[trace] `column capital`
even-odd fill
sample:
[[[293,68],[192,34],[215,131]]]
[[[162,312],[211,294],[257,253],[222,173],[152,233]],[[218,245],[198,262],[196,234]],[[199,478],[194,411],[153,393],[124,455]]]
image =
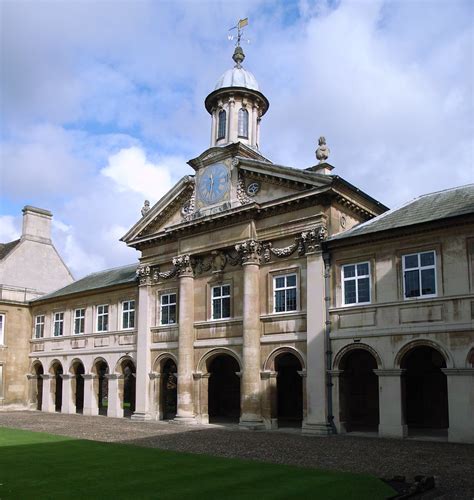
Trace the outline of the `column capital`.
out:
[[[28,374],[26,375],[28,380],[36,379],[40,378],[40,375],[32,374]]]
[[[307,375],[306,369],[302,369],[302,370],[296,372],[303,378],[305,378]]]
[[[211,374],[209,373],[198,372],[194,372],[193,375],[193,379],[196,380],[209,378]]]
[[[150,380],[158,379],[161,378],[161,373],[155,372],[150,372],[149,375]]]
[[[305,250],[306,255],[318,253],[322,251],[321,247],[321,243],[325,240],[328,234],[327,228],[322,225],[312,228],[311,230],[302,232],[301,235],[301,240]]]
[[[375,369],[371,371],[373,371],[377,376],[381,377],[385,376],[398,377],[402,376],[406,371],[405,369]]]
[[[73,378],[76,376],[69,374],[60,374],[60,377],[64,380],[68,380]]]
[[[191,259],[189,254],[184,254],[179,256],[173,257],[172,261],[177,271],[179,277],[194,277],[193,268],[192,269]]]
[[[118,374],[113,373],[111,374],[105,374],[105,378],[109,380],[116,380],[122,377]]]
[[[253,264],[258,266],[261,262],[263,246],[261,242],[253,239],[249,239],[235,245],[235,249],[238,253],[241,260],[242,265]]]
[[[474,368],[442,368],[441,370],[445,375],[450,376],[474,376]]]
[[[262,370],[260,373],[260,375],[262,380],[268,380],[272,378],[276,378],[277,377],[277,373],[276,371],[266,370]]]
[[[83,374],[82,376],[84,380],[94,380],[96,377],[96,375],[92,374]]]
[[[329,374],[333,377],[338,377],[345,372],[343,371],[345,370],[328,370]]]
[[[53,378],[53,376],[49,374],[40,374],[39,377],[40,377],[44,380],[48,380],[52,378]]]

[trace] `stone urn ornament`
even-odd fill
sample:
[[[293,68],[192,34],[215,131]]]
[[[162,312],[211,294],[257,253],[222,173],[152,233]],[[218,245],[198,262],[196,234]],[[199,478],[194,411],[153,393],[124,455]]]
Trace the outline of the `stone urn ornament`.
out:
[[[150,210],[150,202],[149,200],[145,200],[144,203],[143,208],[142,206],[141,213],[142,217],[146,216],[146,215]]]
[[[328,147],[326,143],[326,140],[324,136],[321,136],[318,141],[319,146],[318,147],[315,152],[316,156],[316,157],[319,161],[319,163],[323,163],[327,161],[328,158],[330,153],[330,149]]]

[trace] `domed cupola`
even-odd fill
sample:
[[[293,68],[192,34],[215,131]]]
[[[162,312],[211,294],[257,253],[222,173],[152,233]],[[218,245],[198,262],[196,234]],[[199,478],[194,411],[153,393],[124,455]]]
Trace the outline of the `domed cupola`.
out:
[[[260,126],[261,117],[268,111],[269,103],[266,97],[260,92],[258,83],[254,75],[242,67],[242,62],[246,57],[240,45],[240,35],[233,56],[235,66],[224,73],[217,82],[214,91],[209,94],[205,101],[205,107],[212,117],[211,136],[211,146],[222,146],[236,142],[241,142],[255,149],[259,148]]]

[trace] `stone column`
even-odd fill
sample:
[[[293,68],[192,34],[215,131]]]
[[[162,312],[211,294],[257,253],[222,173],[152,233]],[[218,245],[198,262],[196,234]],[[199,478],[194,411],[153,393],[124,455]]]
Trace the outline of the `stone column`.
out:
[[[28,385],[28,408],[33,410],[36,409],[37,404],[37,400],[35,397],[37,389],[37,380],[39,377],[38,375],[28,374],[27,373]]]
[[[379,377],[379,437],[395,437],[399,438],[407,436],[407,427],[404,416],[403,405],[402,376],[405,370],[399,369],[376,369],[372,371]]]
[[[262,244],[254,240],[249,240],[235,246],[242,258],[243,273],[243,366],[241,380],[241,410],[240,425],[252,429],[264,428],[262,413],[262,386],[260,378],[261,357],[260,350],[260,310],[259,269],[262,250]]]
[[[474,368],[449,368],[441,370],[447,375],[448,404],[449,410],[449,419],[448,440],[451,442],[470,443],[474,443],[474,416],[472,408],[472,403],[474,400]]]
[[[198,372],[193,374],[193,377],[195,381],[195,396],[196,416],[199,423],[204,424],[209,424],[208,403],[208,386],[210,375],[210,373],[204,373]]]
[[[124,415],[124,413],[119,396],[119,374],[106,374],[105,376],[108,380],[108,398],[107,417],[111,417],[122,418]]]
[[[262,413],[266,429],[275,429],[278,427],[277,416],[277,371],[266,370],[261,372],[261,379],[263,383]]]
[[[76,409],[75,402],[73,399],[74,393],[72,385],[75,380],[75,376],[68,374],[61,374],[60,376],[62,379],[62,398],[61,413],[70,414],[76,413]]]
[[[306,305],[307,319],[307,416],[302,428],[302,433],[309,434],[327,435],[332,432],[327,420],[326,374],[326,348],[325,329],[326,315],[325,292],[325,266],[320,244],[325,234],[325,229],[321,227],[303,234],[306,247],[307,261],[307,301]]]
[[[193,385],[194,357],[194,275],[189,255],[183,255],[173,259],[173,263],[178,270],[179,276],[179,323],[178,346],[177,403],[177,414],[175,422],[182,423],[196,423],[195,419]]]
[[[211,127],[211,134],[210,147],[214,147],[216,143],[216,138],[217,134],[216,127],[216,121],[217,123],[216,115],[217,111],[216,108],[212,108],[211,113],[212,118]]]
[[[151,322],[151,306],[152,298],[150,270],[149,266],[144,266],[148,272],[140,274],[140,279],[137,316],[137,335],[136,344],[137,348],[136,361],[136,381],[135,410],[131,418],[138,421],[150,420],[151,416],[149,412],[149,374],[151,367],[150,352],[151,336],[150,332]]]
[[[92,374],[84,374],[82,376],[84,380],[84,398],[83,415],[98,415],[99,412],[98,407],[98,403],[97,396],[94,389],[94,382],[95,376]]]
[[[55,412],[55,407],[53,397],[51,390],[51,379],[53,377],[49,374],[41,374],[40,376],[43,380],[43,385],[42,404],[41,411],[46,412]]]
[[[333,408],[334,424],[336,428],[339,433],[345,433],[345,426],[341,426],[341,422],[340,417],[341,413],[340,394],[340,377],[342,373],[343,375],[343,370],[331,370],[332,382],[332,400]]]

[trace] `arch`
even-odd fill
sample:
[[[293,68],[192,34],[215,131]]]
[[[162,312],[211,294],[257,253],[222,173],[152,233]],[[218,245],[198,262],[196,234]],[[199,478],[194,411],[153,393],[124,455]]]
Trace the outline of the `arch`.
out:
[[[123,367],[124,363],[130,361],[136,367],[136,363],[134,359],[129,355],[125,355],[121,357],[120,357],[116,363],[114,369],[114,373],[119,375],[123,375]]]
[[[30,369],[30,373],[32,373],[34,385],[31,388],[30,397],[30,401],[34,406],[36,410],[42,410],[43,388],[43,379],[41,375],[45,374],[44,373],[44,369],[42,364],[39,360],[35,360],[32,364]]]
[[[240,108],[238,112],[238,137],[245,138],[249,139],[248,138],[249,134],[249,115],[248,110],[244,108]]]
[[[160,391],[160,396],[161,400],[160,403],[161,413],[160,417],[165,420],[170,420],[175,418],[177,413],[177,364],[174,357],[167,356],[166,359],[162,358],[162,362],[160,368],[160,382],[161,386]]]
[[[49,365],[48,372],[50,375],[54,375],[55,373],[55,369],[57,366],[61,367],[62,370],[63,368],[62,363],[56,358],[54,358],[50,363]]]
[[[447,368],[454,368],[454,363],[451,354],[440,345],[438,343],[428,339],[418,339],[409,341],[401,347],[395,357],[394,364],[395,368],[400,368],[403,359],[408,352],[413,349],[417,347],[429,347],[434,349],[439,352],[442,357],[444,358]]]
[[[85,370],[85,367],[84,362],[79,358],[74,358],[70,363],[68,373],[72,375],[73,375],[76,373],[76,369],[79,364],[83,366]]]
[[[44,372],[44,368],[43,365],[40,360],[34,360],[31,365],[30,369],[30,373],[34,375],[39,375],[38,370],[41,370],[41,374],[45,373]]]
[[[107,359],[101,356],[98,357],[94,358],[91,365],[90,372],[92,374],[97,376],[98,375],[97,368],[101,363],[105,363],[110,371],[110,364]]]
[[[217,140],[224,139],[226,136],[226,111],[222,109],[222,110],[219,111],[218,116]]]
[[[351,350],[360,349],[368,351],[374,358],[377,364],[377,369],[383,369],[383,364],[381,358],[376,350],[372,347],[367,344],[357,343],[354,343],[346,345],[339,350],[334,358],[333,363],[333,369],[337,370],[341,369],[341,362],[347,353],[349,353]]]
[[[84,364],[80,358],[74,358],[71,362],[69,372],[72,376],[71,385],[72,395],[76,410],[76,413],[82,413],[84,408],[84,380],[85,368]]]
[[[379,383],[378,378],[374,371],[377,367],[377,359],[370,350],[363,348],[352,348],[345,351],[338,363],[338,368],[342,371],[339,380],[339,396],[340,420],[347,431],[366,431],[377,432],[379,423]]]
[[[60,361],[56,359],[53,359],[50,365],[49,372],[52,376],[51,380],[50,385],[51,394],[54,394],[54,407],[56,412],[61,412],[62,404],[62,398],[63,380],[62,376],[64,372],[63,367]]]
[[[173,354],[169,352],[165,352],[157,356],[153,364],[153,368],[152,371],[156,373],[161,373],[162,370],[164,365],[169,359],[173,360],[177,367],[178,365],[178,361],[176,355]]]
[[[117,363],[116,368],[120,375],[119,386],[119,396],[121,399],[125,417],[131,417],[135,410],[136,380],[136,364],[134,359],[127,355],[120,358]]]
[[[94,393],[97,401],[98,413],[97,414],[107,416],[108,400],[108,379],[106,375],[110,373],[110,366],[106,359],[102,357],[98,357],[93,360],[91,368],[91,373],[94,375],[93,386]]]
[[[266,371],[270,370],[275,372],[275,359],[280,355],[286,353],[292,354],[297,357],[301,365],[302,370],[306,370],[306,364],[305,357],[299,350],[292,346],[285,346],[279,347],[274,349],[268,356],[264,363],[263,368]]]
[[[197,367],[197,371],[203,373],[209,373],[208,370],[209,363],[214,358],[220,355],[229,355],[234,358],[237,362],[239,366],[239,370],[242,370],[242,364],[241,360],[239,356],[236,352],[231,349],[223,347],[214,348],[204,354],[199,361]]]

